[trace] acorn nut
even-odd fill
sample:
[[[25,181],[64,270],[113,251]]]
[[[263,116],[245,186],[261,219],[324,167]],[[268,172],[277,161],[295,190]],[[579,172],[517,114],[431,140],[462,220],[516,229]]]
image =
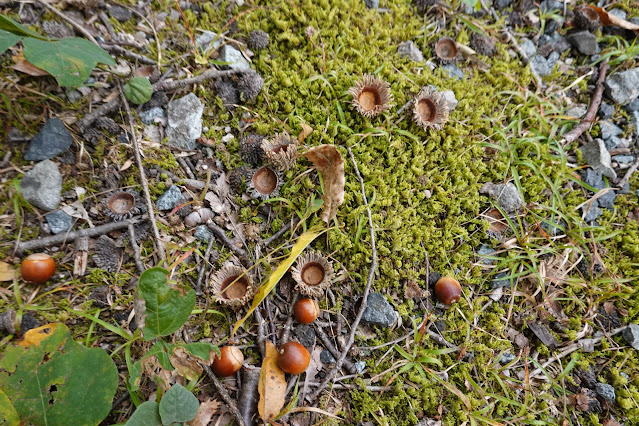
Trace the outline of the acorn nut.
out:
[[[297,301],[294,305],[294,313],[295,319],[299,322],[303,324],[308,324],[313,322],[319,316],[320,312],[319,306],[316,300],[308,298],[304,298]]]
[[[445,304],[450,305],[456,302],[460,299],[461,295],[461,287],[458,281],[451,277],[441,277],[437,282],[434,289],[436,297],[440,302]]]
[[[26,281],[37,283],[43,283],[49,280],[55,272],[55,261],[50,255],[43,253],[36,253],[30,255],[22,261],[21,268],[21,272],[22,278]]]
[[[306,348],[299,343],[291,341],[280,347],[278,351],[277,362],[280,369],[287,373],[294,374],[300,374],[306,370],[310,361],[310,354]]]
[[[220,349],[220,356],[216,355],[212,364],[212,369],[216,375],[223,377],[231,376],[240,370],[244,361],[244,357],[240,349],[234,346],[225,346]]]

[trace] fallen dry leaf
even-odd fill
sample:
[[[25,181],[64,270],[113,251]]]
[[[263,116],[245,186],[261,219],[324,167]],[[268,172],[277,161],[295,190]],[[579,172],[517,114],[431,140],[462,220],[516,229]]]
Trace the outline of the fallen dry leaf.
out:
[[[311,134],[313,132],[313,128],[305,123],[301,123],[302,130],[298,136],[298,142],[301,143],[305,140],[307,136]]]
[[[260,397],[258,404],[258,411],[264,422],[269,422],[276,418],[283,408],[285,401],[287,384],[284,373],[277,364],[277,359],[278,351],[273,343],[266,341],[266,355],[263,361],[258,389]]]
[[[0,261],[0,281],[13,281],[16,276],[16,274],[14,270],[11,265],[5,262]]]
[[[221,403],[214,399],[207,399],[209,400],[200,403],[197,413],[194,419],[186,423],[190,426],[206,426],[210,424],[212,416],[220,412]]]
[[[201,375],[203,370],[197,361],[197,359],[191,355],[183,348],[175,348],[169,357],[171,365],[176,368],[180,376],[184,377],[190,381],[196,379]]]
[[[25,59],[22,53],[19,53],[11,57],[15,64],[9,67],[11,68],[31,76],[37,77],[51,75],[46,71],[37,67],[29,62]]]
[[[614,15],[609,13],[603,9],[599,7],[592,5],[586,5],[596,12],[599,16],[601,24],[605,26],[617,26],[621,28],[633,31],[639,35],[639,25],[632,23]]]
[[[304,153],[304,156],[312,162],[315,167],[322,175],[324,186],[324,204],[321,218],[328,224],[336,215],[338,207],[344,202],[344,194],[345,176],[343,160],[341,155],[334,145],[325,144],[310,149]]]

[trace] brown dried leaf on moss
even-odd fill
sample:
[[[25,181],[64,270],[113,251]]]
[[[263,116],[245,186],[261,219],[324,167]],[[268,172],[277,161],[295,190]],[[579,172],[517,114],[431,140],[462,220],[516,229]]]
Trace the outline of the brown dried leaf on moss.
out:
[[[287,382],[286,383],[285,374],[278,366],[277,361],[278,351],[273,343],[266,341],[266,354],[264,359],[262,365],[258,390],[260,397],[258,404],[258,411],[264,422],[269,422],[275,419],[281,411],[285,402]]]
[[[341,155],[334,145],[326,144],[309,149],[303,155],[312,162],[315,167],[322,175],[324,186],[324,204],[321,217],[327,224],[336,216],[338,207],[343,203],[344,199],[345,176],[343,159]]]
[[[13,268],[10,264],[0,261],[0,281],[13,281],[16,276],[16,274]]]
[[[211,420],[213,416],[221,412],[221,402],[215,399],[209,398],[208,400],[200,403],[197,414],[194,419],[186,423],[190,426],[206,426],[211,424]]]
[[[299,133],[298,138],[298,142],[301,143],[305,140],[307,136],[308,136],[312,133],[314,129],[312,127],[305,123],[301,123],[302,131]]]

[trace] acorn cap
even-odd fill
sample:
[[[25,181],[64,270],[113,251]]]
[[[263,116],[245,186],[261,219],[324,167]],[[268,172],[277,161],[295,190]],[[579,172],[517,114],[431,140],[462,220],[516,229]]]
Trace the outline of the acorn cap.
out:
[[[415,123],[425,129],[432,128],[437,130],[441,130],[448,119],[449,109],[446,99],[431,86],[428,86],[421,90],[414,100],[414,105],[413,110]]]
[[[239,147],[241,157],[243,161],[252,165],[257,165],[262,161],[264,153],[261,146],[264,137],[255,133],[248,133],[240,138]]]
[[[389,109],[391,103],[393,99],[390,90],[390,84],[370,74],[365,74],[362,79],[356,82],[354,86],[349,89],[349,93],[353,96],[352,105],[358,112],[366,117],[370,118],[378,115],[385,110]]]
[[[298,290],[304,295],[312,297],[318,297],[322,296],[323,291],[330,286],[334,278],[334,273],[332,263],[320,254],[312,251],[299,258],[296,264],[292,269],[292,278],[296,281]]]
[[[264,139],[261,144],[261,148],[267,161],[277,169],[283,171],[290,169],[295,165],[298,155],[298,148],[297,141],[285,133],[281,133],[270,139]]]
[[[240,166],[239,168],[233,169],[228,172],[228,176],[229,184],[234,191],[239,193],[241,190],[243,181],[249,181],[251,173],[251,169],[247,166]]]
[[[240,267],[231,264],[227,264],[211,279],[211,288],[214,300],[219,303],[227,305],[236,310],[247,304],[254,294],[255,290],[253,283],[248,271]]]
[[[254,170],[250,175],[250,178],[247,183],[247,189],[252,198],[264,200],[278,196],[282,181],[279,172],[267,166],[264,166]]]
[[[590,31],[592,31],[599,27],[600,23],[600,18],[597,12],[593,9],[586,6],[582,6],[575,9],[573,23],[578,27]]]
[[[145,211],[137,192],[129,189],[124,190],[119,190],[114,192],[109,196],[103,200],[104,210],[105,214],[110,217],[115,221],[120,221],[128,219],[135,215]]]
[[[435,45],[435,52],[439,60],[444,63],[448,63],[456,61],[459,56],[460,51],[455,41],[451,38],[447,37],[442,37]]]

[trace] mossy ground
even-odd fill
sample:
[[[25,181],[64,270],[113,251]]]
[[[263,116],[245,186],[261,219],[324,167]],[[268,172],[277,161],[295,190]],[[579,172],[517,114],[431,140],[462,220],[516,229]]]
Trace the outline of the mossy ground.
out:
[[[365,9],[363,1],[327,0],[277,1],[234,10],[240,30],[233,38],[244,39],[253,28],[270,33],[270,46],[252,57],[252,66],[266,79],[257,101],[227,112],[208,83],[195,91],[206,105],[204,122],[210,138],[221,139],[225,125],[237,129],[242,113],[250,116],[254,131],[266,135],[285,131],[297,135],[305,122],[315,130],[304,142],[308,147],[324,143],[336,144],[346,161],[346,196],[326,240],[316,243],[314,248],[330,253],[349,272],[351,289],[362,290],[371,260],[371,244],[362,195],[345,147],[351,147],[362,175],[375,226],[379,267],[373,289],[386,295],[401,314],[405,329],[410,330],[411,320],[422,321],[423,306],[403,297],[404,286],[410,280],[427,289],[427,270],[457,277],[465,291],[461,302],[432,319],[446,322],[445,338],[474,355],[471,362],[459,360],[456,353],[437,355],[443,366],[427,365],[435,371],[446,371],[449,388],[416,367],[398,375],[392,366],[403,358],[398,351],[375,350],[362,355],[371,376],[384,372],[377,384],[389,384],[386,392],[349,391],[336,414],[352,420],[394,425],[414,425],[420,417],[436,417],[440,408],[444,425],[492,420],[512,424],[560,424],[564,419],[578,424],[601,424],[606,414],[585,414],[563,404],[564,381],[548,383],[516,380],[499,361],[504,352],[544,359],[555,354],[534,340],[529,354],[519,351],[505,334],[515,315],[525,322],[537,318],[529,297],[538,291],[545,296],[552,285],[560,290],[552,295],[560,301],[568,321],[560,341],[568,341],[587,325],[597,327],[590,309],[611,300],[630,323],[639,320],[639,301],[635,290],[639,260],[639,223],[626,218],[636,205],[639,180],[633,176],[630,194],[618,196],[613,212],[605,210],[596,227],[582,223],[578,206],[588,199],[566,155],[570,148],[557,145],[561,133],[572,124],[565,117],[561,90],[580,76],[573,71],[554,73],[545,80],[550,88],[542,95],[533,93],[531,71],[500,42],[494,58],[480,57],[489,66],[483,71],[466,61],[459,64],[467,78],[452,79],[439,67],[432,71],[425,65],[400,58],[396,51],[399,43],[412,39],[431,60],[433,42],[445,35],[467,43],[472,30],[456,12],[447,13],[445,24],[417,15],[408,0],[385,2],[386,13]],[[577,356],[582,367],[609,361],[598,378],[616,386],[617,402],[612,411],[631,423],[639,421],[639,362],[635,351],[617,338],[603,341],[593,353],[574,352],[547,373],[553,378]],[[483,213],[493,204],[478,192],[483,183],[514,181],[526,202],[526,211],[513,226],[506,245],[488,237]],[[414,125],[409,112],[396,112],[426,84],[453,91],[460,102],[442,131],[425,131]],[[390,83],[395,107],[378,118],[366,119],[352,110],[347,89],[364,73],[373,73]],[[270,203],[279,218],[270,225],[273,233],[296,212],[306,212],[312,198],[321,198],[320,183],[310,174],[297,178],[308,167],[304,161],[286,174],[287,183],[280,194],[290,202]],[[521,294],[489,304],[490,275],[477,264],[476,249],[482,244],[500,248],[494,272],[506,271],[519,279]],[[595,247],[604,259],[606,270],[602,276],[584,276],[574,271],[557,282],[542,272],[556,256],[571,253],[570,260],[592,257]],[[188,34],[183,21],[169,19],[158,37],[173,47],[162,55],[180,66],[193,67]],[[206,2],[199,13],[184,11],[190,27],[220,32],[228,20],[223,7]],[[76,285],[79,292],[88,284],[124,285],[132,275],[126,271],[117,278],[93,273]],[[159,164],[162,169],[176,170],[175,157],[167,150],[147,150],[145,165]],[[404,335],[407,330],[387,331],[379,329],[375,338],[355,343],[372,347]],[[236,141],[217,156],[231,168],[241,164]],[[539,225],[562,219],[565,224],[564,238],[550,238]],[[102,146],[93,159],[96,168],[107,153],[123,159],[127,152]],[[569,92],[578,101],[589,102],[586,79]],[[480,18],[474,22],[496,37],[503,22],[485,25]],[[4,182],[6,211],[13,210],[11,182]],[[242,221],[256,215],[255,204],[243,203]],[[434,341],[426,339],[418,353],[440,349]],[[53,307],[44,299],[43,319],[54,319]],[[127,185],[138,185],[134,166],[126,174]],[[161,194],[165,184],[158,180],[150,189],[154,196]],[[20,238],[34,237],[37,231],[26,225]],[[322,223],[315,214],[306,220],[307,228]],[[336,288],[337,306],[344,306],[345,293]],[[450,389],[455,387],[468,398],[470,408]],[[628,1],[622,6],[635,14],[639,11]],[[169,9],[173,2],[166,2],[156,10]],[[149,57],[157,56],[151,43]],[[124,294],[120,303],[131,303]],[[85,333],[80,322],[76,333]],[[0,306],[12,304],[5,298]],[[406,349],[412,353],[411,338]]]

